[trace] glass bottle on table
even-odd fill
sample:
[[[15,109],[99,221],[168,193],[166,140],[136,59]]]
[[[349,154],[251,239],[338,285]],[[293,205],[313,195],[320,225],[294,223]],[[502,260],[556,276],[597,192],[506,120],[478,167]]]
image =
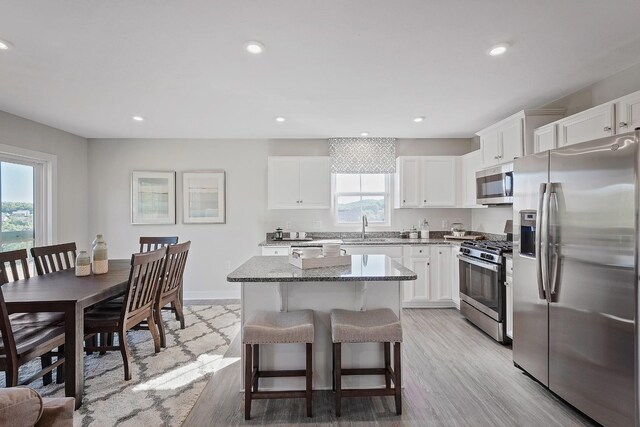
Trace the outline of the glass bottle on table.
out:
[[[108,272],[108,264],[107,245],[102,234],[98,234],[93,242],[92,246],[93,264],[93,270],[94,274],[104,274]]]

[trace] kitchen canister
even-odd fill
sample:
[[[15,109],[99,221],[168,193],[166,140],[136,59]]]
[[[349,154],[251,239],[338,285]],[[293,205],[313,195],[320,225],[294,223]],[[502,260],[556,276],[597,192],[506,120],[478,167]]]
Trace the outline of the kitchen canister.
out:
[[[75,262],[75,275],[79,277],[86,276],[90,275],[91,271],[91,259],[87,251],[80,251],[77,256]]]
[[[108,264],[107,245],[102,234],[98,234],[93,242],[92,246],[93,260],[93,270],[94,274],[104,274],[108,272]]]

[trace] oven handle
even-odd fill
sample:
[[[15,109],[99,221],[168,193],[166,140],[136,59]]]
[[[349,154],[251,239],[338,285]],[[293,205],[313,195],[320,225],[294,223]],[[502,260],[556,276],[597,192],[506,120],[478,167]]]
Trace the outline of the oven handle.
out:
[[[459,254],[457,256],[460,260],[468,263],[474,265],[484,268],[488,269],[495,272],[499,272],[501,267],[500,265],[493,264],[475,259],[470,257]]]

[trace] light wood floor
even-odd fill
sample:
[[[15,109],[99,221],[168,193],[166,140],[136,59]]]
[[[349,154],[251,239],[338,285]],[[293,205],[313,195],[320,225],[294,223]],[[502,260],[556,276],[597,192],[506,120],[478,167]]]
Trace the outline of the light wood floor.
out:
[[[327,390],[314,392],[314,417],[310,419],[304,416],[304,400],[290,400],[254,401],[252,405],[252,421],[244,421],[239,362],[217,372],[208,384],[185,422],[184,426],[288,425],[307,424],[327,426],[350,425],[385,426],[577,426],[596,425],[556,397],[513,365],[511,348],[500,345],[478,330],[454,309],[404,309],[403,314],[404,348],[403,367],[403,416],[395,416],[393,398],[388,397],[343,399],[342,418],[336,419],[333,410],[333,394]],[[229,349],[227,357],[240,357],[240,344],[238,336]]]

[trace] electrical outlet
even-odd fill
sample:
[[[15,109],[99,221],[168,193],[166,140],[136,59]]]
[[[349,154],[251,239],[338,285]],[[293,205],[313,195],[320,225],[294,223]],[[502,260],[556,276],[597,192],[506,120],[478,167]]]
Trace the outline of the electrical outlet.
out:
[[[285,225],[285,229],[287,230],[291,230],[292,226],[292,225],[291,221],[286,221]]]
[[[443,230],[445,230],[449,228],[449,221],[445,219],[443,219],[442,222],[442,226]]]
[[[227,273],[231,272],[231,262],[229,261],[225,261],[225,268]]]

